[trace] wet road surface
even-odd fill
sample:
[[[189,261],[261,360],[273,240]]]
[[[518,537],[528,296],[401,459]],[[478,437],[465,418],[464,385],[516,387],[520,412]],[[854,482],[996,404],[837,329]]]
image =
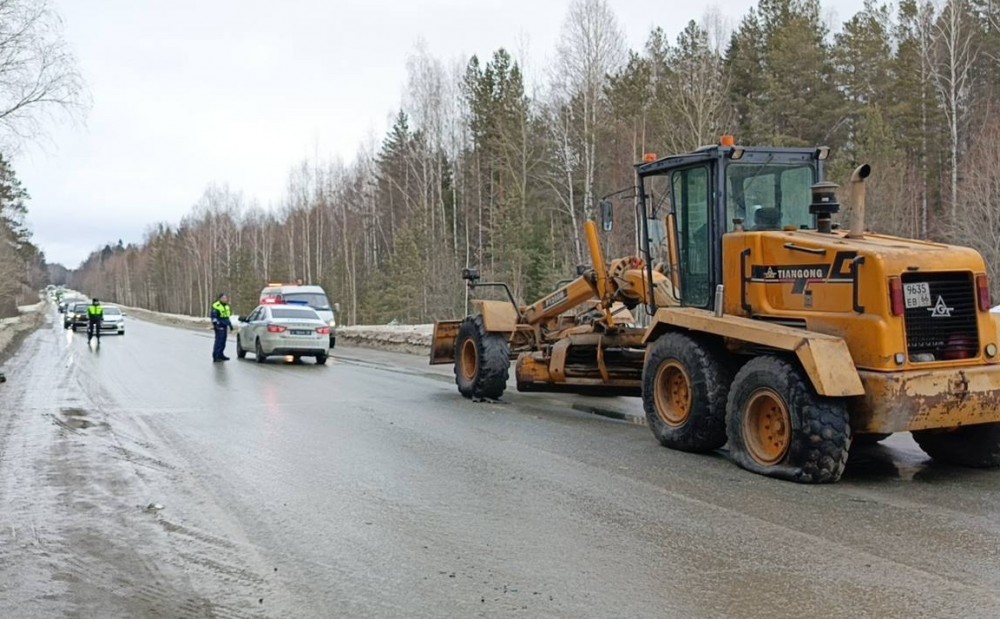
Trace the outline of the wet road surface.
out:
[[[578,412],[563,397],[510,393],[505,403],[474,403],[459,397],[445,369],[427,367],[423,358],[343,348],[326,365],[240,362],[210,363],[211,334],[130,321],[127,337],[105,337],[98,348],[88,346],[85,335],[65,332],[54,321],[26,340],[20,352],[2,368],[10,381],[0,387],[0,617],[460,617],[491,616],[558,617],[1000,617],[1000,474],[933,465],[905,435],[853,453],[844,478],[837,486],[802,486],[751,475],[729,463],[724,453],[701,457],[660,448],[645,427]],[[609,403],[638,409],[639,402],[615,399]]]

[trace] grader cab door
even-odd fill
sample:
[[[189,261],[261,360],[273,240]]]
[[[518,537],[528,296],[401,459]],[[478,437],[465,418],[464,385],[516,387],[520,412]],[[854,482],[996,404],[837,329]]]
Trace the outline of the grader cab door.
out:
[[[713,175],[711,167],[706,164],[673,171],[670,177],[670,187],[676,223],[676,242],[678,246],[681,300],[681,306],[707,308],[713,301],[712,289],[714,260],[711,239],[712,229],[711,220]]]

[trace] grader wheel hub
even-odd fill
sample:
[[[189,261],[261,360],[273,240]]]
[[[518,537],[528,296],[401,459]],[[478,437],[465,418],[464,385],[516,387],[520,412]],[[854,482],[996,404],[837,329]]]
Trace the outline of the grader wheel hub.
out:
[[[462,345],[461,360],[462,371],[464,378],[470,381],[474,380],[477,374],[478,366],[478,349],[474,339],[468,337]]]
[[[682,365],[673,361],[668,361],[660,366],[657,372],[655,387],[655,400],[657,412],[663,422],[670,426],[675,427],[683,425],[689,418],[691,411],[692,390],[690,380]]]
[[[761,465],[770,466],[782,461],[787,454],[791,441],[792,428],[788,408],[783,399],[775,392],[769,389],[761,389],[750,398],[743,416],[743,430],[747,449],[751,457]]]

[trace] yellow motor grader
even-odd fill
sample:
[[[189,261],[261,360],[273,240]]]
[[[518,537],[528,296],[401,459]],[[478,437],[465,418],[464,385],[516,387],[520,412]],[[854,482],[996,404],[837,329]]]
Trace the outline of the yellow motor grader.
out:
[[[602,377],[635,376],[635,357],[641,354],[641,394],[650,430],[665,447],[703,453],[728,445],[735,463],[753,472],[806,483],[835,482],[843,473],[852,441],[877,441],[892,433],[909,431],[923,450],[936,460],[972,467],[1000,467],[1000,367],[998,326],[989,313],[991,301],[984,259],[973,249],[869,233],[864,227],[864,182],[871,168],[860,165],[851,177],[851,222],[846,230],[832,223],[839,208],[836,185],[823,180],[828,148],[745,147],[728,140],[681,155],[651,159],[636,166],[638,203],[641,210],[640,259],[646,283],[659,281],[653,266],[656,229],[666,229],[668,300],[633,275],[631,289],[639,293],[650,324],[601,361]],[[500,355],[483,356],[483,349],[507,351],[499,342],[520,343],[519,363],[542,352],[517,339],[522,319],[511,311],[505,321],[486,319],[482,310],[448,338],[450,327],[440,325],[433,355],[440,360],[455,358],[458,385],[474,385],[484,361],[496,370],[491,386],[499,381]],[[539,389],[560,381],[562,373],[518,373],[519,390]],[[546,344],[553,351],[561,342],[550,338]]]

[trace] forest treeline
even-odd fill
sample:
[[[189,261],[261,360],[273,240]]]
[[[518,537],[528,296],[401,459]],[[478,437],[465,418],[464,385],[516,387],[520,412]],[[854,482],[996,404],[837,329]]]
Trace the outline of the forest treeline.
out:
[[[32,235],[26,220],[28,194],[6,159],[0,153],[0,318],[16,315],[18,304],[34,302],[37,298],[32,292],[49,281],[43,252],[32,242]]]
[[[572,0],[568,8],[552,65],[526,76],[516,55],[505,49],[450,64],[419,47],[408,59],[403,104],[380,145],[360,149],[353,162],[308,160],[293,167],[281,205],[267,210],[226,185],[211,185],[182,222],[154,225],[139,243],[109,245],[91,255],[76,273],[74,285],[103,298],[160,311],[203,314],[217,291],[229,291],[239,312],[252,308],[263,282],[299,278],[323,285],[342,306],[342,323],[421,322],[464,314],[467,294],[459,273],[464,266],[479,266],[485,279],[507,281],[521,300],[534,300],[586,260],[581,225],[594,215],[601,196],[633,185],[633,165],[646,151],[664,155],[691,150],[729,132],[745,145],[830,145],[829,178],[843,184],[856,163],[870,162],[869,227],[909,237],[949,240],[977,247],[989,261],[995,293],[1000,282],[1000,109],[1000,4],[987,0],[867,2],[862,10],[839,25],[825,22],[826,8],[817,0],[763,0],[733,23],[711,11],[699,22],[688,23],[675,39],[653,28],[641,49],[629,49],[615,15],[604,0]],[[616,228],[607,242],[611,256],[634,253],[633,216],[627,199],[618,202]]]

